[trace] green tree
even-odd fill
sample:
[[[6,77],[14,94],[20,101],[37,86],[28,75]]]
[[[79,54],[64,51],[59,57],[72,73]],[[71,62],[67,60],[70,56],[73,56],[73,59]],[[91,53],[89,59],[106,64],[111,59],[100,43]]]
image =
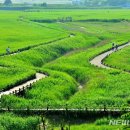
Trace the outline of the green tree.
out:
[[[12,3],[12,1],[10,0],[5,0],[4,5],[11,5]]]
[[[46,4],[45,2],[41,4],[41,6],[46,7],[47,7],[47,2]]]

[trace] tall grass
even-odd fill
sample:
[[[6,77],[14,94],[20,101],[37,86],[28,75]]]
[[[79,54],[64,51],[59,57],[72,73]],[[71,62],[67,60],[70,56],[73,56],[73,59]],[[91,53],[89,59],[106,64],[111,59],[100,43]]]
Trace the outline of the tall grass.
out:
[[[125,48],[121,50],[118,52],[116,52],[108,57],[109,58],[106,58],[104,62],[109,65],[117,68],[121,70],[130,71],[130,62],[129,58],[130,52],[130,47],[126,47],[128,48]]]
[[[39,46],[13,56],[9,56],[1,57],[0,64],[4,66],[9,66],[10,73],[6,72],[4,68],[0,68],[3,73],[3,77],[0,78],[4,81],[0,84],[2,87],[0,88],[8,88],[9,83],[15,85],[19,81],[25,77],[29,77],[29,76],[37,71],[45,72],[49,74],[48,78],[40,81],[33,85],[33,89],[26,92],[23,99],[19,97],[13,96],[7,96],[3,97],[2,102],[2,106],[5,107],[9,106],[14,107],[23,108],[28,106],[34,108],[38,107],[43,108],[49,103],[52,107],[63,107],[67,103],[70,105],[68,106],[73,108],[82,107],[99,107],[105,104],[109,107],[119,106],[128,105],[127,99],[129,99],[129,81],[130,75],[116,70],[108,70],[100,69],[90,65],[89,60],[96,55],[105,50],[111,48],[112,44],[111,42],[116,42],[117,44],[121,44],[129,40],[129,22],[123,22],[125,21],[113,23],[111,22],[92,22],[94,23],[86,22],[81,22],[61,23],[52,24],[51,27],[55,28],[54,31],[59,24],[59,28],[64,30],[66,33],[70,32],[74,32],[76,35],[70,38]],[[80,18],[77,15],[84,11],[80,10],[78,14],[74,14],[73,10],[69,13],[74,15],[76,20],[84,18],[85,20],[87,14],[93,14],[100,19],[112,19],[115,17],[115,19],[126,17],[129,19],[128,14],[125,10],[116,10],[112,11],[106,10],[105,11],[106,15],[108,13],[112,14],[110,18],[101,13],[105,10],[92,11],[89,10],[84,12],[82,17]],[[21,15],[25,15],[27,20],[34,19],[42,19],[45,12],[40,12],[28,12],[26,15],[23,11]],[[67,16],[69,12],[64,10],[61,12],[57,11],[51,12],[53,11],[47,12],[47,16],[48,18],[53,14],[55,18],[58,14],[63,14]],[[78,91],[78,86],[82,84],[84,88]],[[35,23],[30,22],[31,26],[40,26]],[[13,75],[12,70],[13,66],[15,69],[16,75]],[[50,24],[41,23],[40,25],[46,26],[50,26]],[[7,74],[7,81],[4,80]],[[89,15],[88,18],[95,17]],[[115,15],[118,13],[118,16]],[[126,14],[124,17],[123,14]],[[15,15],[17,16],[17,12]],[[46,18],[46,14],[44,17]]]
[[[9,113],[11,114],[7,113],[4,113],[6,114],[1,114],[0,117],[0,126],[1,130],[36,130],[39,123],[39,121],[38,117],[22,117]]]

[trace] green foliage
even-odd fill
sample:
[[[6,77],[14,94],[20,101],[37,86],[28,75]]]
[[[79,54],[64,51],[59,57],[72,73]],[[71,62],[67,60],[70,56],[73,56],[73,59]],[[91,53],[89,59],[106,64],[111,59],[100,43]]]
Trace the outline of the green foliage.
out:
[[[5,52],[6,47],[10,46],[11,52],[20,49],[29,48],[15,55],[0,57],[0,90],[9,88],[22,83],[32,78],[36,72],[44,72],[48,74],[48,77],[33,84],[32,89],[26,91],[22,98],[20,97],[12,95],[2,97],[1,102],[1,107],[20,108],[46,108],[48,103],[50,108],[65,108],[65,104],[67,103],[69,108],[83,108],[87,107],[92,108],[97,108],[105,106],[112,108],[116,107],[121,108],[129,105],[130,93],[129,88],[130,90],[130,74],[128,73],[122,72],[121,69],[130,69],[129,64],[129,48],[113,54],[104,61],[111,65],[116,65],[121,70],[114,69],[107,70],[93,66],[90,64],[89,60],[100,53],[111,48],[112,46],[112,42],[119,44],[129,41],[130,30],[129,25],[129,10],[63,10],[40,10],[39,12],[35,11],[21,12],[23,11],[0,11],[0,23],[1,27],[0,42],[1,46],[0,50],[0,54]],[[38,122],[37,118],[30,117],[28,118],[16,117],[15,115],[1,114],[0,118],[2,125],[0,121],[0,129],[7,130],[5,129],[30,130],[36,128]],[[106,126],[107,119],[105,118],[96,121],[94,125],[89,124],[76,125],[72,125],[72,130],[83,130],[88,129],[93,130],[112,130],[120,128],[123,129],[122,127],[118,127]],[[47,20],[54,20],[59,17],[72,17],[73,21],[65,23],[60,22],[56,23],[48,23]],[[79,88],[82,84],[83,88]],[[39,23],[39,20],[44,22]]]
[[[121,44],[129,40],[129,22],[121,21],[115,22],[109,21],[110,20],[117,19],[115,20],[124,19],[129,20],[129,18],[127,10],[87,10],[66,10],[58,11],[60,10],[50,11],[46,10],[46,12],[42,11],[38,12],[13,12],[9,18],[11,22],[13,16],[16,20],[20,15],[22,20],[24,17],[24,22],[20,21],[27,27],[28,26],[33,30],[35,30],[33,26],[40,28],[43,33],[46,30],[52,33],[47,33],[46,37],[49,40],[54,38],[57,39],[62,36],[69,35],[70,33],[74,34],[69,37],[61,40],[45,44],[46,39],[43,39],[43,44],[41,44],[28,50],[20,53],[16,55],[10,56],[1,57],[0,62],[1,65],[7,67],[7,69],[3,68],[0,68],[1,73],[0,78],[3,82],[0,81],[1,89],[7,89],[9,85],[13,86],[24,81],[38,71],[49,73],[49,77],[40,81],[33,85],[31,90],[27,91],[24,96],[24,98],[15,96],[4,96],[2,99],[2,107],[7,107],[8,105],[13,108],[23,108],[27,107],[38,108],[42,108],[49,104],[53,107],[64,107],[65,104],[68,103],[70,107],[75,108],[80,107],[82,108],[86,106],[91,107],[97,107],[102,106],[105,104],[109,107],[126,105],[127,107],[130,93],[129,90],[129,81],[130,75],[116,70],[108,70],[100,69],[90,65],[89,60],[96,55],[105,50],[111,48],[111,42],[116,42],[117,44]],[[66,17],[70,16],[68,14],[72,15],[74,22],[62,23],[37,23],[29,20],[52,19],[56,19],[61,16]],[[100,20],[108,20],[108,22],[104,21],[86,22],[84,20],[94,19],[92,18]],[[19,44],[14,44],[16,48],[21,48]],[[26,37],[28,38],[33,37],[33,33],[30,32],[31,35]],[[78,86],[83,85],[83,89],[79,90]],[[29,46],[29,44],[25,45],[23,41],[22,44],[23,47]],[[41,32],[34,32],[39,35],[42,35]],[[111,17],[106,17],[109,12]],[[18,23],[19,26],[19,21],[17,21],[16,28]],[[5,50],[2,47],[1,52]],[[21,30],[20,34],[24,34]],[[7,12],[2,11],[7,15]],[[82,14],[81,18],[78,16]],[[15,30],[14,28],[10,34]],[[59,32],[62,32],[60,36]],[[42,30],[42,26],[44,26]],[[3,41],[3,45],[5,45]]]
[[[50,41],[56,40],[58,38],[56,37],[61,38],[65,36],[67,36],[66,32],[62,31],[64,32],[59,33],[59,31],[55,29],[55,27],[52,29],[49,24],[44,26],[40,25],[42,24],[37,24],[33,22],[29,21],[26,19],[26,15],[22,12],[12,11],[14,12],[4,11],[0,11],[0,29],[2,33],[0,33],[0,37],[1,37],[0,41],[1,45],[0,54],[5,53],[6,53],[6,48],[9,46],[11,48],[11,52],[16,51],[19,49],[28,47],[29,46],[37,45],[43,43],[43,44]],[[47,34],[49,35],[44,35]]]
[[[107,118],[103,118],[101,119],[97,119],[95,123],[95,124],[100,126],[101,125],[108,125],[109,124],[109,120],[111,120]]]
[[[0,117],[0,126],[1,130],[36,130],[37,128],[37,124],[38,126],[39,121],[38,117],[23,117],[17,116],[13,114],[5,113],[7,114],[1,114]]]
[[[115,53],[111,55],[107,58],[106,58],[104,62],[114,67],[116,67],[120,69],[121,70],[130,71],[130,61],[129,57],[130,53],[130,47],[126,47],[128,48],[125,48],[121,50],[120,51]]]
[[[75,124],[71,125],[71,130],[119,130],[117,129],[123,130],[127,130],[125,129],[121,126],[109,126],[108,124],[106,125],[102,125],[98,126],[90,123],[84,123],[82,124]],[[55,130],[59,130],[59,127],[56,127]],[[128,127],[128,129],[129,129],[129,128]]]

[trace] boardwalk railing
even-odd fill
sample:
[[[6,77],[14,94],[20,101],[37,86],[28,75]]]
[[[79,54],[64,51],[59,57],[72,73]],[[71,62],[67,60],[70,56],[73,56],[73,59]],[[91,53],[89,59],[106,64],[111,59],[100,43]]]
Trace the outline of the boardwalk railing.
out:
[[[88,116],[90,117],[94,115],[95,116],[101,117],[106,116],[121,116],[123,114],[130,112],[130,108],[109,108],[103,107],[105,108],[101,108],[97,109],[99,108],[94,109],[90,108],[78,109],[69,108],[65,107],[60,109],[53,108],[49,108],[49,106],[45,107],[47,108],[39,109],[35,109],[27,107],[28,108],[22,109],[13,109],[9,107],[5,108],[0,108],[0,112],[11,112],[23,114],[30,115],[39,115],[43,114],[52,115],[65,115],[63,116],[67,115],[77,117],[82,117],[87,118]]]

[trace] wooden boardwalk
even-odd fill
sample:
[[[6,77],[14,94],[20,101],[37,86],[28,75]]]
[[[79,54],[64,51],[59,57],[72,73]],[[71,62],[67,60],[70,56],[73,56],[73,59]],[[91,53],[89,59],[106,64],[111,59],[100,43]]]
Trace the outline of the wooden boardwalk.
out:
[[[40,73],[36,73],[36,75],[35,79],[30,80],[20,85],[14,87],[6,91],[0,92],[0,99],[1,97],[1,96],[5,95],[16,94],[21,92],[28,88],[29,88],[33,85],[32,84],[40,80],[41,79],[45,78],[47,76],[44,74]]]
[[[98,67],[108,69],[112,68],[111,67],[104,65],[102,61],[111,54],[115,52],[115,50],[113,49],[110,50],[105,52],[97,56],[91,60],[90,61],[91,64]],[[127,42],[129,43],[124,44],[120,46],[119,46],[117,51],[118,51],[126,47],[130,46],[130,42]]]
[[[94,118],[93,116],[103,117],[106,116],[116,116],[114,117],[121,116],[123,114],[125,114],[129,112],[130,112],[130,108],[122,109],[117,108],[113,109],[105,109],[107,108],[103,109],[105,108],[99,109],[85,109],[87,108],[83,109],[70,109],[66,108],[56,109],[47,108],[43,109],[31,109],[27,108],[23,109],[15,109],[5,108],[1,108],[0,111],[1,113],[6,112],[11,112],[20,114],[31,115],[48,115],[52,116],[53,115],[62,116],[60,115],[65,116],[76,117],[87,118],[91,117]]]

